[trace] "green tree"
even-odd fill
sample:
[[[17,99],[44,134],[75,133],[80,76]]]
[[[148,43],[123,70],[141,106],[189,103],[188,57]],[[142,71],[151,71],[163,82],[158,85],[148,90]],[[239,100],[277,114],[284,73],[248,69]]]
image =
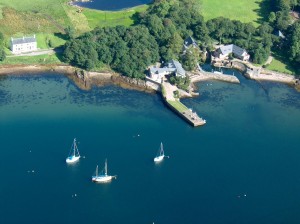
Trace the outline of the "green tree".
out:
[[[4,44],[4,36],[2,32],[0,32],[0,46],[3,46]]]
[[[295,64],[298,69],[300,69],[300,31],[300,23],[298,22],[299,23],[294,23],[291,27],[289,32],[287,45],[288,49],[289,57],[291,61]]]
[[[269,15],[268,19],[269,23],[273,24],[276,20],[276,16],[275,12],[271,12]]]
[[[6,56],[6,54],[3,48],[0,48],[0,61],[1,61],[5,60]]]
[[[75,29],[71,26],[69,26],[65,28],[65,31],[69,39],[74,39],[75,37]]]
[[[186,52],[182,57],[183,66],[186,70],[190,71],[195,70],[200,59],[200,53],[198,48],[193,48],[195,47],[191,46],[186,50]]]

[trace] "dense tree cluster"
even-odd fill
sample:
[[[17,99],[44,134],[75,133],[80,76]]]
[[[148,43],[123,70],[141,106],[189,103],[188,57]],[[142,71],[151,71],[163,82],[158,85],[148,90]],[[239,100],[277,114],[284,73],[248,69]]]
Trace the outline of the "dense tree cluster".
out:
[[[294,11],[300,13],[300,0],[276,0],[274,1],[270,1],[271,6],[273,11],[269,14],[269,22],[271,26],[280,31],[284,32],[286,38],[281,45],[277,45],[278,47],[274,50],[280,51],[283,56],[290,60],[291,64],[293,64],[296,69],[300,71],[300,49],[299,45],[300,37],[300,21],[294,21],[291,17],[289,12]]]
[[[93,69],[103,63],[107,64],[113,69],[128,76],[140,78],[144,76],[144,71],[147,66],[159,60],[158,50],[158,46],[153,36],[149,34],[148,28],[138,25],[127,28],[123,26],[100,28],[98,28],[76,39],[72,39],[66,43],[63,57],[66,62],[70,63],[89,70]]]
[[[159,46],[159,52],[162,60],[166,61],[172,59],[179,59],[182,52],[182,48],[184,39],[193,34],[193,32],[199,24],[205,24],[203,18],[200,13],[200,8],[199,1],[195,0],[155,0],[146,12],[140,13],[139,16],[140,23],[144,25],[148,28],[150,33],[154,36]]]
[[[300,59],[299,38],[299,22],[292,25],[289,16],[290,9],[297,10],[300,8],[300,0],[269,0],[273,10],[269,16],[269,21],[262,23],[259,27],[255,27],[250,23],[245,23],[221,17],[213,19],[205,22],[201,14],[201,7],[198,0],[155,0],[146,11],[135,15],[137,19],[134,26],[127,28],[122,26],[118,26],[113,28],[97,28],[93,31],[89,32],[78,38],[74,39],[70,28],[65,31],[69,34],[70,39],[65,45],[65,49],[63,57],[65,61],[89,70],[99,67],[103,64],[109,65],[113,69],[127,76],[140,78],[144,76],[144,70],[151,64],[159,60],[166,61],[173,59],[179,60],[187,70],[193,70],[201,59],[201,52],[205,52],[207,48],[212,51],[214,43],[223,44],[235,44],[245,49],[249,52],[254,63],[264,63],[270,54],[271,50],[283,48],[288,49],[289,58],[294,64],[299,63]],[[183,55],[183,42],[189,36],[193,36],[197,41],[200,47],[200,51],[191,48]],[[273,33],[277,30],[281,30],[285,32],[287,38],[284,41]]]
[[[6,58],[6,54],[4,50],[4,37],[3,33],[0,32],[0,61],[2,61]]]
[[[289,56],[289,58],[291,61],[300,72],[300,23],[298,22],[296,23],[294,23],[289,29],[287,39],[288,37],[287,46]]]

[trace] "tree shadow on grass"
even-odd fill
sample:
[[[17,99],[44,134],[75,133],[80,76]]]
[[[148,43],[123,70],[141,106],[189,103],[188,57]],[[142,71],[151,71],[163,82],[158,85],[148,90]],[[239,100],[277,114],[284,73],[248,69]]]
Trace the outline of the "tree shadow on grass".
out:
[[[69,40],[69,35],[65,33],[65,34],[58,32],[60,33],[54,33],[54,37],[55,36],[66,41]]]
[[[133,25],[138,25],[140,23],[139,12],[137,12],[135,13],[129,18],[133,20]]]
[[[261,23],[268,21],[268,19],[269,15],[272,10],[272,2],[270,2],[274,0],[264,0],[260,1],[256,1],[255,3],[259,5],[259,9],[252,10],[258,15],[258,19],[255,22],[259,24],[263,24]]]

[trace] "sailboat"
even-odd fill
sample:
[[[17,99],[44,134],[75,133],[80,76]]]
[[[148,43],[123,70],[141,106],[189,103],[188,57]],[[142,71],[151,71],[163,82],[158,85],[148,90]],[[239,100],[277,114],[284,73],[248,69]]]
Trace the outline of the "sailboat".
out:
[[[69,155],[66,159],[66,163],[73,163],[78,161],[80,157],[80,156],[76,142],[76,138],[74,138],[70,153]]]
[[[163,157],[168,157],[169,159],[169,156],[165,156],[164,154],[163,145],[161,142],[160,148],[157,155],[154,159],[154,162],[160,162],[165,158]]]
[[[105,165],[103,170],[100,174],[99,176],[98,171],[98,164],[96,167],[96,171],[95,176],[92,176],[92,181],[94,182],[103,183],[111,181],[114,178],[116,178],[116,176],[107,175],[107,158],[105,161]]]

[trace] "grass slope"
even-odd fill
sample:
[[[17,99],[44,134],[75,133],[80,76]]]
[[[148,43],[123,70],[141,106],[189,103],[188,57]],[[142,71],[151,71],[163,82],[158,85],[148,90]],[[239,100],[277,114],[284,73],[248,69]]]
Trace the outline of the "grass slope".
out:
[[[202,13],[206,21],[207,20],[221,16],[223,17],[235,20],[239,20],[246,23],[251,22],[257,26],[263,20],[266,15],[268,8],[265,4],[264,0],[199,0],[202,5]]]
[[[133,24],[135,20],[131,17],[137,12],[145,11],[146,10],[148,6],[146,5],[142,5],[140,6],[134,7],[132,8],[119,11],[102,11],[89,9],[85,9],[84,8],[83,13],[86,17],[88,21],[89,26],[93,29],[97,26],[101,27],[108,26],[113,26],[122,25],[129,26]]]
[[[73,27],[78,35],[91,30],[97,27],[122,25],[129,26],[135,22],[132,17],[135,12],[146,10],[147,6],[143,5],[129,9],[110,12],[88,9],[79,10],[77,7],[66,4],[70,1],[68,0],[0,0],[0,30],[6,37],[8,40],[11,36],[18,37],[24,35],[29,35],[43,33],[49,38],[40,41],[43,43],[40,47],[44,48],[44,43],[48,41],[50,38],[52,43],[60,43],[55,37],[48,37],[52,35],[52,36],[56,33],[63,33],[65,28],[69,26]],[[64,36],[60,36],[61,39]]]
[[[271,64],[267,65],[267,67],[266,68],[270,70],[279,72],[289,74],[295,74],[296,72],[294,68],[286,62],[285,62],[286,60],[282,59],[284,58],[274,56],[273,60],[272,60]]]

